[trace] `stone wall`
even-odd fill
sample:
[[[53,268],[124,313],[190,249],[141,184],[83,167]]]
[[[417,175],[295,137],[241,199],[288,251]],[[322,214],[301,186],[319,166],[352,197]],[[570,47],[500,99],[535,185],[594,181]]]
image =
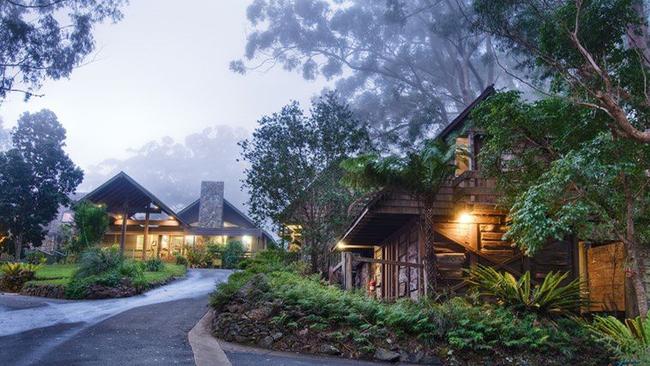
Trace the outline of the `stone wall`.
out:
[[[201,192],[199,210],[199,227],[206,228],[219,228],[223,227],[223,211],[224,189],[224,182],[205,181],[201,183]]]

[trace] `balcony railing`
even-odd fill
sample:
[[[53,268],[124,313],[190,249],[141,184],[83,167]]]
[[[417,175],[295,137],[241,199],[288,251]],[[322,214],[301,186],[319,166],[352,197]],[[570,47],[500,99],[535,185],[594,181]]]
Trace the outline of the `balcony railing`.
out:
[[[500,195],[497,190],[495,179],[482,177],[478,171],[472,170],[464,172],[452,180],[451,185],[453,189],[455,202],[462,202],[470,204],[484,204],[493,205],[497,204],[500,197]]]

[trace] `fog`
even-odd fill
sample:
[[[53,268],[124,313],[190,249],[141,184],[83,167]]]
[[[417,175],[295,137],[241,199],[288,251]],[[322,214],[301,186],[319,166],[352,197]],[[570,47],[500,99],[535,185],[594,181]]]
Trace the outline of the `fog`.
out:
[[[305,104],[327,84],[323,79],[306,82],[297,74],[288,73],[280,68],[257,72],[243,76],[229,71],[229,62],[241,56],[249,32],[246,19],[246,8],[251,1],[219,1],[189,0],[184,2],[153,0],[133,1],[123,9],[125,18],[117,24],[101,24],[94,31],[97,42],[96,53],[73,72],[70,80],[46,81],[38,93],[44,95],[24,103],[22,95],[13,94],[0,105],[0,114],[7,129],[13,127],[21,113],[47,108],[53,111],[67,130],[67,150],[73,161],[84,169],[86,176],[78,191],[88,191],[117,171],[124,170],[170,205],[178,207],[197,197],[202,179],[226,181],[226,198],[241,207],[246,195],[239,190],[242,165],[236,162],[238,155],[237,141],[251,133],[260,117],[278,110],[293,99]]]

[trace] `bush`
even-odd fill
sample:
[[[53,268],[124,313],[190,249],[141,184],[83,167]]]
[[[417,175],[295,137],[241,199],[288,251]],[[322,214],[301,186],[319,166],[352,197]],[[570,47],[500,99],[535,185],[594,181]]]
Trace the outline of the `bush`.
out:
[[[11,262],[0,265],[0,272],[2,272],[2,276],[0,279],[0,289],[11,292],[20,292],[25,283],[33,279],[36,271],[40,268],[40,265],[26,264],[18,262]]]
[[[650,311],[645,318],[639,316],[632,319],[625,319],[625,323],[612,316],[596,316],[591,324],[584,322],[585,326],[595,335],[604,341],[611,351],[627,361],[635,361],[645,365],[650,359]]]
[[[178,265],[188,266],[189,263],[187,258],[179,254],[178,253],[175,257],[176,261],[174,262]]]
[[[48,261],[47,260],[46,255],[42,252],[38,251],[34,250],[36,251],[31,251],[26,254],[25,258],[27,262],[35,265],[44,264]]]
[[[479,265],[470,272],[470,281],[478,288],[482,295],[496,298],[499,304],[530,312],[534,312],[546,315],[577,313],[581,307],[587,305],[586,298],[581,291],[582,282],[577,278],[566,285],[560,285],[568,278],[568,273],[552,272],[548,273],[541,285],[532,286],[530,272],[526,272],[517,280],[508,272],[499,272],[493,268]]]
[[[198,246],[193,248],[188,248],[187,253],[187,258],[189,263],[191,267],[196,268],[204,268],[208,266],[209,258],[206,249],[203,247]]]
[[[466,356],[477,355],[486,357],[516,355],[537,359],[544,356],[544,363],[531,363],[555,365],[576,364],[598,364],[607,356],[584,329],[568,318],[548,319],[535,312],[516,312],[511,308],[488,303],[473,303],[465,298],[456,297],[440,303],[428,300],[413,301],[405,298],[390,304],[368,297],[362,292],[344,291],[320,280],[317,275],[306,276],[301,265],[281,250],[268,250],[240,263],[241,271],[232,274],[227,283],[220,284],[211,297],[211,305],[219,312],[228,311],[228,304],[250,304],[251,309],[264,304],[281,304],[272,321],[285,327],[276,331],[284,333],[306,328],[319,332],[319,337],[337,334],[337,340],[362,353],[371,355],[377,347],[385,347],[386,338],[391,338],[395,347],[410,349],[417,348],[442,351],[445,357],[449,354]],[[587,351],[592,359],[584,360],[583,356]]]
[[[150,258],[144,262],[144,266],[146,271],[153,272],[158,272],[163,270],[164,268],[164,263],[161,259],[157,258]]]
[[[100,274],[108,271],[116,269],[121,265],[124,260],[124,258],[117,247],[113,246],[114,247],[100,249],[96,247],[90,248],[83,252],[78,261],[79,267],[74,276],[75,277],[82,278]]]
[[[239,263],[243,258],[245,253],[245,249],[242,243],[238,241],[229,241],[223,250],[222,263],[222,267],[230,269],[237,268]]]

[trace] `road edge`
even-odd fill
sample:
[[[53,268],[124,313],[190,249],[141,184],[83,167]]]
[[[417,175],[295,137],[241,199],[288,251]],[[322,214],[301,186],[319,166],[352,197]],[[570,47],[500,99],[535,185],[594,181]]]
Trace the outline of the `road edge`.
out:
[[[211,324],[214,317],[213,311],[209,310],[190,331],[188,334],[188,339],[194,356],[195,364],[198,366],[232,366],[232,365],[216,338],[211,335]]]

